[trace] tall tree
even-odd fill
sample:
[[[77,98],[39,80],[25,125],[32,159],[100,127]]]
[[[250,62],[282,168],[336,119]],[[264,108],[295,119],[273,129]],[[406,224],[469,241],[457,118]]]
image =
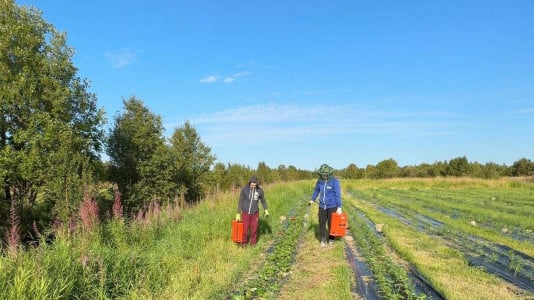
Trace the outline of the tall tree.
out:
[[[455,176],[459,177],[466,176],[471,174],[471,168],[467,159],[464,155],[463,157],[458,157],[450,160],[448,165],[446,169],[446,174],[449,176]]]
[[[294,166],[293,165],[289,165],[287,169],[287,177],[289,181],[294,181],[299,179],[299,173],[298,169]]]
[[[261,161],[260,163],[259,161],[256,171],[256,175],[259,179],[262,184],[266,184],[271,183],[274,181],[274,176],[273,171],[269,168],[265,162]]]
[[[77,77],[77,68],[72,64],[73,49],[68,46],[66,34],[59,32],[42,18],[41,12],[33,8],[17,5],[12,0],[1,0],[0,6],[0,179],[3,183],[3,199],[17,202],[17,206],[28,208],[29,219],[36,213],[52,218],[58,217],[66,219],[77,202],[81,201],[83,184],[89,181],[92,176],[90,171],[92,163],[99,160],[97,155],[102,147],[104,116],[103,110],[97,108],[96,96],[88,92],[89,84],[87,80]]]
[[[147,183],[161,182],[166,180],[153,177],[165,176],[168,172],[155,172],[156,166],[166,166],[161,161],[161,156],[165,156],[165,142],[161,117],[151,112],[140,99],[133,96],[126,100],[123,100],[124,112],[116,116],[114,124],[109,133],[106,151],[110,159],[110,180],[117,182],[124,201],[124,207],[127,212],[132,212],[147,205],[154,197],[158,198],[156,186]],[[171,182],[171,177],[166,179]]]
[[[522,158],[517,161],[514,162],[512,166],[512,174],[515,176],[525,176],[534,175],[534,161],[533,163],[530,159],[524,158]]]
[[[188,202],[196,201],[203,197],[209,182],[209,172],[211,167],[215,160],[215,156],[211,154],[211,148],[205,145],[201,140],[195,128],[187,120],[182,127],[176,128],[170,140],[171,146],[171,151],[177,171],[175,182],[179,185],[181,189],[184,193],[185,197]]]
[[[284,181],[290,181],[288,180],[287,167],[284,165],[282,164],[278,166],[277,171],[281,180]]]
[[[392,178],[397,176],[399,172],[399,168],[397,163],[394,159],[390,158],[379,162],[376,166],[377,175],[376,173],[377,178]]]
[[[214,166],[212,171],[211,174],[211,179],[214,185],[213,189],[211,189],[212,192],[217,193],[222,190],[227,190],[229,187],[229,185],[225,183],[224,179],[225,179],[226,168],[224,163],[220,162],[217,162]]]
[[[351,179],[359,179],[363,177],[362,171],[358,168],[356,164],[352,163],[347,166],[347,167],[342,173],[344,178]]]

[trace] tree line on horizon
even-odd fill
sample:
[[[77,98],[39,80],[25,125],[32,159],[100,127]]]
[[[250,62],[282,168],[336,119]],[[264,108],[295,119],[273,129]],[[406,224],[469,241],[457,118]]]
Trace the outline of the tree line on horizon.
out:
[[[492,162],[482,164],[478,162],[469,162],[466,156],[454,158],[448,161],[439,161],[432,163],[422,163],[418,165],[410,166],[399,166],[395,160],[391,158],[379,162],[375,165],[368,165],[364,168],[358,168],[353,162],[343,169],[336,172],[339,176],[349,179],[375,179],[398,178],[422,178],[445,177],[471,177],[489,179],[504,177],[523,177],[534,176],[534,162],[526,158],[521,158],[516,161],[510,166],[497,164]]]
[[[116,193],[120,194],[125,216],[133,216],[154,202],[191,205],[221,191],[235,190],[247,182],[251,175],[257,175],[263,184],[316,178],[314,170],[302,170],[290,165],[271,168],[261,161],[255,169],[244,165],[218,162],[210,147],[204,144],[193,125],[188,121],[174,130],[169,139],[165,137],[161,117],[145,106],[142,100],[134,96],[123,100],[123,111],[114,116],[112,125],[107,132],[103,129],[107,121],[104,110],[97,105],[97,96],[89,91],[89,80],[78,77],[78,70],[71,61],[75,50],[68,46],[66,34],[58,31],[42,18],[42,13],[34,8],[16,5],[12,0],[0,1],[0,106],[2,117],[0,121],[0,179],[3,185],[0,195],[0,236],[16,226],[23,240],[32,240],[34,231],[44,232],[57,223],[67,223],[79,218],[79,210],[84,198],[89,197],[98,203],[102,219],[106,218],[112,208]],[[448,161],[401,167],[391,158],[361,169],[353,163],[344,169],[335,171],[339,177],[347,179],[409,177],[467,176],[490,178],[505,176],[534,176],[534,162],[523,157],[510,166],[469,162],[465,156]],[[109,162],[101,159],[102,153],[108,154]]]

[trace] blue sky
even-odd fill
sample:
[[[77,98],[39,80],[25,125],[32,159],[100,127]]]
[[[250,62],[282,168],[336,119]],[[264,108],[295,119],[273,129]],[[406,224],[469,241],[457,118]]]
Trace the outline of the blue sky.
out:
[[[445,161],[462,156],[481,163],[491,162],[510,165],[522,157],[534,160],[534,1],[261,1],[120,1],[42,1],[18,0],[17,4],[32,5],[43,12],[43,18],[68,35],[68,45],[75,49],[74,63],[81,76],[91,81],[90,91],[97,94],[99,106],[104,107],[110,125],[115,115],[122,110],[122,99],[135,95],[154,113],[161,116],[168,136],[188,119],[196,129],[203,142],[210,147],[218,162],[243,164],[255,168],[260,160],[273,168],[283,165],[312,170],[326,162],[338,170],[354,163],[361,168],[393,157],[400,166]]]

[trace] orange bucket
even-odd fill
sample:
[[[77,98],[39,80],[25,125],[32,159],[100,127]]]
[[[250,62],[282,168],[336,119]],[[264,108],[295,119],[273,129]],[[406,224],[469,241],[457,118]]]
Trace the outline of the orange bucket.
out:
[[[232,241],[238,243],[242,243],[243,241],[243,223],[236,220],[232,220]]]
[[[343,214],[339,215],[336,213],[332,213],[332,217],[330,229],[330,235],[333,236],[338,237],[342,237],[346,235],[346,231],[348,218],[346,213],[341,213]]]

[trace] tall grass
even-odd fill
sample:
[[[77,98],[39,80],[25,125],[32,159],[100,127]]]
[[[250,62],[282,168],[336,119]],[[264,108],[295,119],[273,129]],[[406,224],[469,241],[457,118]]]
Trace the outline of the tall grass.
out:
[[[264,187],[271,217],[260,219],[260,239],[255,247],[243,248],[236,246],[230,239],[231,221],[237,209],[238,194],[230,192],[206,199],[193,208],[182,210],[176,205],[161,207],[154,203],[149,210],[128,222],[118,216],[106,223],[100,223],[90,217],[96,211],[89,200],[84,204],[80,218],[85,222],[79,222],[75,233],[69,225],[56,229],[54,242],[48,243],[43,239],[40,246],[23,251],[17,251],[12,255],[0,254],[0,299],[207,299],[220,298],[236,287],[252,266],[261,260],[261,256],[273,241],[273,233],[280,229],[279,217],[288,214],[298,201],[305,201],[309,184],[292,183]],[[114,215],[120,216],[120,206],[116,205]]]

